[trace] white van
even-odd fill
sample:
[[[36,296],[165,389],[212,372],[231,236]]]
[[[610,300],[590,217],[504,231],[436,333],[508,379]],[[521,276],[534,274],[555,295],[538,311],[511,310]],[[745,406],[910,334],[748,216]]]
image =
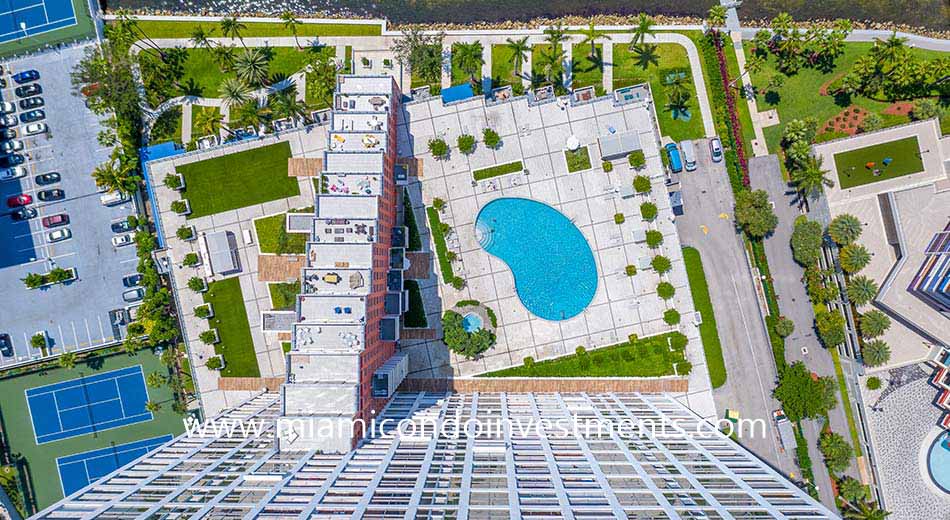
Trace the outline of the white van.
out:
[[[693,171],[697,169],[696,152],[693,142],[685,140],[680,142],[680,148],[684,165],[685,171]]]
[[[126,202],[130,200],[127,194],[115,191],[116,192],[110,192],[103,194],[100,198],[100,203],[106,206],[111,206]]]

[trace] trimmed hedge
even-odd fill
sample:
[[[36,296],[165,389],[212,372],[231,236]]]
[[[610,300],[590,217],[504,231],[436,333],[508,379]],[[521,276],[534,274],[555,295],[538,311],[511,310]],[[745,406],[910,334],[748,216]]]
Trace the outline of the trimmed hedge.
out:
[[[457,288],[464,286],[464,280],[456,276],[453,269],[445,239],[443,228],[439,213],[434,207],[427,207],[426,211],[438,259],[444,282]]]
[[[478,181],[488,179],[494,177],[521,171],[524,169],[522,161],[514,161],[516,162],[507,163],[472,171],[472,173],[475,180]]]

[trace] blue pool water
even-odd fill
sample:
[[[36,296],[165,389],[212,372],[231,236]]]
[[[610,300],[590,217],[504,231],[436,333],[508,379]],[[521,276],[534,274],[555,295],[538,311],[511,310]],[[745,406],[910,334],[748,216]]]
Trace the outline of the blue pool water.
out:
[[[946,493],[950,493],[950,434],[944,432],[935,440],[930,449],[928,457],[928,465],[930,474],[936,484]]]
[[[568,319],[580,313],[593,299],[597,286],[597,273],[593,253],[582,233],[568,218],[554,208],[540,202],[519,198],[500,198],[483,206],[476,219],[476,234],[480,244],[486,251],[504,261],[512,271],[518,296],[529,311],[541,318],[554,321]]]
[[[483,323],[481,317],[474,313],[469,313],[463,316],[462,325],[463,329],[467,332],[475,332],[483,328]]]

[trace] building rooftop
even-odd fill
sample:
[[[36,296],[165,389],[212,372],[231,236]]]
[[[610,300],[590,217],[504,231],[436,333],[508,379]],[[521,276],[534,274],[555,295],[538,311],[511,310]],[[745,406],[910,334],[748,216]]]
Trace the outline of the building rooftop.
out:
[[[213,272],[217,274],[226,274],[240,270],[240,264],[237,253],[237,246],[233,232],[228,231],[219,231],[206,234],[204,238],[208,252],[209,260]]]
[[[384,114],[372,113],[348,112],[338,112],[333,114],[330,127],[331,132],[377,132],[386,133],[388,130],[388,121]]]
[[[349,173],[380,174],[383,170],[383,165],[384,155],[381,151],[371,150],[365,150],[358,153],[352,151],[348,152],[342,151],[329,151],[325,152],[324,168],[323,173]],[[358,134],[353,139],[359,139]],[[339,136],[343,134],[336,134]]]
[[[323,175],[322,180],[324,184],[324,189],[328,194],[357,195],[365,195],[376,196],[381,194],[382,190],[382,176],[371,174],[339,174],[331,173]]]
[[[363,130],[365,131],[339,132],[336,131],[331,133],[329,143],[329,150],[333,152],[380,152],[385,150],[387,135],[383,132],[374,132]]]
[[[363,243],[331,242],[308,242],[307,247],[307,255],[308,265],[312,267],[337,268],[372,268],[372,244],[368,242]]]
[[[336,294],[348,294],[365,295],[370,293],[372,278],[372,271],[368,268],[305,268],[302,275],[302,293],[309,294],[331,295]]]
[[[363,324],[345,323],[310,324],[298,323],[293,328],[294,340],[294,348],[298,351],[360,351],[364,346],[364,340],[365,329]]]
[[[338,220],[345,219],[376,219],[378,212],[378,199],[374,196],[366,196],[323,194],[317,198],[316,213],[317,218]]]
[[[340,75],[337,79],[337,92],[341,94],[366,94],[391,95],[393,91],[393,80],[391,76],[387,75],[371,76],[373,75]]]
[[[298,295],[300,322],[309,323],[344,323],[359,324],[364,323],[366,312],[366,298],[362,296],[330,295],[326,296],[316,295]]]
[[[377,231],[377,220],[373,218],[314,218],[313,223],[313,241],[318,242],[349,243],[370,243],[376,241]]]

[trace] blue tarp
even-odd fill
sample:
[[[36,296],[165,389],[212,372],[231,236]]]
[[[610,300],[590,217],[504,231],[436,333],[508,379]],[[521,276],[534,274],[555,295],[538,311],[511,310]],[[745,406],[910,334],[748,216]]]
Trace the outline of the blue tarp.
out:
[[[441,96],[444,104],[450,103],[467,99],[475,96],[474,91],[469,83],[464,83],[466,84],[457,85],[441,90]]]

